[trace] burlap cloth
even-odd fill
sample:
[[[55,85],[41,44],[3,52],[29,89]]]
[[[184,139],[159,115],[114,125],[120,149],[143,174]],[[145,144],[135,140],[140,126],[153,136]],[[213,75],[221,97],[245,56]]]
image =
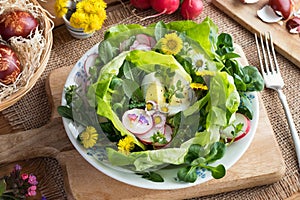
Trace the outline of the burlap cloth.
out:
[[[54,29],[53,34],[54,41],[50,59],[43,75],[31,91],[16,104],[2,112],[15,128],[21,128],[26,130],[36,128],[42,126],[48,122],[50,117],[50,108],[45,91],[45,80],[49,73],[54,69],[75,64],[78,59],[89,49],[103,38],[103,33],[106,29],[115,24],[127,23],[137,23],[145,25],[162,20],[166,22],[182,19],[179,13],[171,15],[165,15],[155,18],[141,21],[138,16],[144,17],[155,13],[151,10],[143,12],[132,12],[132,7],[122,4],[108,7],[107,13],[108,17],[102,30],[95,33],[93,37],[83,40],[77,40],[71,37],[64,26]],[[289,197],[300,189],[299,174],[296,156],[288,126],[283,109],[277,96],[276,92],[266,89],[260,93],[261,95],[285,161],[286,168],[286,172],[282,180],[273,184],[260,187],[252,188],[204,197],[200,199],[244,199],[285,199]],[[232,35],[235,42],[241,45],[245,53],[250,64],[255,66],[259,66],[253,34],[248,31],[215,7],[208,1],[204,1],[205,10],[197,20],[200,22],[208,15],[219,27],[219,32],[226,32]],[[300,129],[300,114],[299,110],[300,104],[300,69],[282,56],[278,54],[278,60],[285,83],[284,93],[286,94],[298,133]],[[57,162],[53,159],[50,163],[48,173],[56,173],[61,170]],[[57,184],[63,186],[62,179],[57,179]],[[61,199],[65,199],[66,197],[61,190]],[[57,195],[52,197],[48,197],[48,199],[58,199]],[[262,151],[267,151],[267,149],[262,149]]]

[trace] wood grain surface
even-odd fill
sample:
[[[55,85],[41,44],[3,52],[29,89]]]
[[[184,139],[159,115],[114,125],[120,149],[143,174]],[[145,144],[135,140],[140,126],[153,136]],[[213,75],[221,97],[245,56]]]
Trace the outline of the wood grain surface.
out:
[[[253,4],[244,4],[237,0],[212,0],[213,4],[229,16],[247,29],[252,33],[267,32],[271,32],[274,42],[276,50],[292,62],[297,66],[300,67],[300,39],[299,34],[290,34],[285,27],[285,22],[281,25],[278,23],[270,24],[262,22],[257,16],[256,12],[266,4],[269,0],[261,0],[257,3]]]

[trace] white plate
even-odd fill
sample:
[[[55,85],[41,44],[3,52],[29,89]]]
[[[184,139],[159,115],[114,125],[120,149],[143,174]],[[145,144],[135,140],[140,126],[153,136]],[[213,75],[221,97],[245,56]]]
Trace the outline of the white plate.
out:
[[[73,125],[72,121],[65,118],[63,118],[63,123],[68,136],[70,140],[76,149],[81,155],[85,159],[94,167],[103,173],[117,180],[133,186],[144,188],[161,190],[166,189],[179,189],[197,185],[212,179],[211,172],[204,170],[198,170],[198,179],[193,183],[184,183],[175,181],[178,169],[161,169],[157,172],[164,178],[164,182],[154,182],[141,178],[141,176],[127,170],[104,163],[95,158],[92,154],[79,143],[76,138],[79,132]],[[213,165],[223,164],[227,170],[237,162],[248,148],[254,137],[258,122],[259,116],[259,103],[257,94],[255,92],[246,94],[250,98],[253,108],[253,120],[251,120],[251,128],[248,134],[240,140],[235,142],[227,148],[226,152],[223,158],[215,162]],[[91,55],[98,53],[98,44],[96,44],[80,58],[71,71],[65,83],[65,87],[76,84],[81,81],[87,81],[83,79],[81,75],[85,73],[84,64],[87,58]],[[65,106],[66,102],[63,94],[62,103]]]

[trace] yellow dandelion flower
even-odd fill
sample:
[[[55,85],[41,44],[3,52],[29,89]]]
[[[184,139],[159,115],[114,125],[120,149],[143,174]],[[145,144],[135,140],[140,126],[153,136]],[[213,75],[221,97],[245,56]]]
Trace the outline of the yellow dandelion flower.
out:
[[[96,14],[100,11],[103,12],[107,6],[107,5],[104,1],[100,0],[84,0],[82,1],[77,3],[76,8],[76,12],[78,12],[90,14]]]
[[[199,89],[204,90],[208,90],[208,87],[206,85],[199,83],[191,83],[190,86],[192,89]]]
[[[82,2],[78,2],[76,5],[76,11],[79,12],[90,14],[95,14],[96,12],[96,10],[93,3],[89,1],[80,1]]]
[[[98,9],[96,15],[97,13],[97,15],[100,20],[101,25],[102,25],[104,21],[107,17],[106,12],[104,9]]]
[[[75,28],[83,28],[83,29],[87,26],[88,22],[88,15],[87,15],[84,13],[74,12],[76,13],[73,13],[70,19],[70,25],[71,25]]]
[[[98,139],[98,135],[97,131],[94,127],[90,126],[87,126],[85,130],[85,131],[82,132],[79,136],[82,143],[85,148],[89,148],[93,147],[96,143]]]
[[[54,7],[56,15],[60,18],[66,14],[68,10],[67,6],[68,0],[56,0]]]
[[[86,26],[84,31],[88,33],[97,30],[101,29],[102,26],[106,17],[106,16],[105,14],[105,18],[100,18],[99,15],[93,14],[92,13],[89,17],[88,24],[88,26]]]
[[[128,136],[126,136],[126,137],[120,140],[119,141],[117,145],[118,145],[118,149],[121,153],[126,154],[126,155],[130,153],[131,149],[132,151],[134,147],[134,139],[132,137]]]
[[[106,2],[105,2],[101,0],[94,0],[95,2],[94,1],[95,9],[99,10],[100,8],[101,10],[106,8],[107,6]]]
[[[179,53],[183,47],[183,42],[181,38],[175,33],[169,33],[171,34],[166,34],[161,40],[161,44],[162,44],[161,48],[163,52],[164,53],[170,55],[174,55]]]
[[[207,70],[203,70],[201,71],[197,71],[196,74],[198,76],[214,76],[215,74],[215,72]]]

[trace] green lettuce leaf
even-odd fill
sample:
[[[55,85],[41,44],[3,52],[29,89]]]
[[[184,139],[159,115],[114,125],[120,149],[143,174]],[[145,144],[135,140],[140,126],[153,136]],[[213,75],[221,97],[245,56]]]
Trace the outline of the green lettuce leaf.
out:
[[[134,64],[139,68],[143,70],[148,73],[157,71],[156,70],[155,65],[159,64],[161,67],[168,68],[172,70],[176,71],[184,78],[189,82],[191,82],[191,78],[190,76],[173,56],[169,55],[165,55],[152,51],[147,51],[135,50],[130,52],[126,59]]]

